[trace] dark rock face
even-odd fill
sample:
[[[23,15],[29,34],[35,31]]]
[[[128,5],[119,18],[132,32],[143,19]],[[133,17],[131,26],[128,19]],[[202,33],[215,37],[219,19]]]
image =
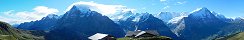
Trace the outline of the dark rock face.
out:
[[[53,27],[53,30],[52,30],[45,36],[46,40],[88,40],[88,37],[91,36],[96,33],[100,33],[109,34],[116,37],[122,37],[126,34],[125,33],[122,28],[107,17],[102,15],[97,12],[88,10],[79,10],[81,9],[76,6],[73,6],[73,8],[71,10],[64,14],[64,16],[62,18],[58,20],[57,24]]]

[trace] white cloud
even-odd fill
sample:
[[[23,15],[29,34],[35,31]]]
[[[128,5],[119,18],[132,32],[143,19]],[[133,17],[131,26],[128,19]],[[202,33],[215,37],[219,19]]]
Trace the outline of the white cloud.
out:
[[[38,14],[45,15],[54,13],[59,12],[57,9],[45,7],[46,6],[37,6],[37,7],[32,10],[35,10]]]
[[[185,4],[187,2],[185,1],[181,2],[177,2],[177,4],[181,5],[179,4]]]
[[[94,3],[93,1],[89,2],[85,2],[82,1],[74,3],[67,8],[65,12],[69,10],[74,6],[72,5],[83,5],[87,6],[90,10],[99,12],[100,13],[104,15],[108,15],[107,16],[118,12],[125,11],[132,11],[136,9],[134,9],[126,8],[126,6],[120,5],[109,5]]]
[[[164,2],[168,0],[160,0],[160,2]]]
[[[167,9],[171,6],[167,6],[162,9]]]
[[[18,24],[24,22],[32,21],[37,20],[39,20],[44,17],[48,15],[49,14],[55,14],[60,11],[57,10],[57,9],[45,7],[46,6],[38,6],[32,9],[35,11],[26,11],[16,12],[13,10],[8,11],[4,12],[1,13],[5,14],[0,16],[0,21],[4,21],[8,23],[14,24]]]

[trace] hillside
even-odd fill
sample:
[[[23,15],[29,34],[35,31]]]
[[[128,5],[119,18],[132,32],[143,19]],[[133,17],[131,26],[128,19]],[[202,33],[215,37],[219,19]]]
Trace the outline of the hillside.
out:
[[[227,38],[227,40],[244,40],[244,32],[240,32],[242,33],[234,34],[236,35],[229,37],[231,38]]]
[[[240,33],[233,34],[228,36],[218,38],[215,40],[244,40],[244,32],[240,32]]]
[[[29,31],[25,31],[25,32],[21,30],[17,30],[17,29],[11,27],[8,23],[2,22],[0,20],[0,40],[43,40],[43,38],[39,37],[37,37],[33,35],[26,33],[27,32]]]

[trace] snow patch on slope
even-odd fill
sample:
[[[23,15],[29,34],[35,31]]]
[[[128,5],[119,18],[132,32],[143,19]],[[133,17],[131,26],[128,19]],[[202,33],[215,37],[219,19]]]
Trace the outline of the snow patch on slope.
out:
[[[170,20],[169,21],[167,24],[170,23],[174,23],[172,24],[177,23],[183,18],[188,16],[178,16],[180,17],[176,17]]]
[[[183,12],[179,13],[173,12],[162,12],[156,15],[155,16],[160,19],[164,21],[165,23],[169,23],[168,22],[173,19],[173,20],[176,20],[172,18],[176,18],[175,17],[188,16],[189,14],[190,13]]]

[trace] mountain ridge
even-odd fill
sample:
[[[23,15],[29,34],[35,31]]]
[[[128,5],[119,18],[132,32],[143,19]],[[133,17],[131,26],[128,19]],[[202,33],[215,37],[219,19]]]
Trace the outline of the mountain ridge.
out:
[[[43,18],[49,19],[50,18],[59,18],[55,20],[57,21],[52,21],[52,22],[56,23],[51,25],[53,26],[46,26],[51,28],[50,29],[49,33],[44,37],[48,39],[45,40],[56,40],[54,39],[67,40],[72,39],[77,40],[79,39],[88,40],[86,37],[90,36],[95,33],[102,33],[114,35],[116,37],[123,37],[124,33],[128,31],[147,30],[156,30],[163,36],[167,36],[177,40],[188,40],[211,39],[215,37],[223,36],[229,34],[230,34],[233,32],[237,32],[242,31],[242,26],[237,26],[240,25],[241,25],[243,18],[230,19],[225,17],[225,16],[209,10],[205,7],[202,8],[194,11],[194,12],[187,14],[189,13],[171,13],[167,14],[170,16],[166,16],[166,22],[162,16],[158,15],[153,15],[146,12],[147,13],[134,13],[130,11],[126,12],[116,15],[113,17],[107,17],[106,15],[102,15],[102,14],[95,11],[92,11],[87,7],[83,5],[74,5],[70,10],[65,13],[62,17],[60,15],[59,17],[52,15],[47,16]],[[40,23],[37,21],[31,21],[33,22],[28,22],[27,21],[26,26],[35,24],[35,22]],[[237,30],[229,31],[223,29],[227,29],[228,28],[235,29],[239,29]],[[175,14],[179,14],[180,15],[173,16],[171,16]],[[73,38],[69,38],[63,36],[66,36],[72,37]],[[166,15],[166,14],[159,13],[159,14]],[[82,36],[76,36],[78,35],[84,35]],[[101,31],[96,31],[98,30],[103,30]],[[168,18],[168,17],[172,17],[173,18]],[[236,28],[231,28],[231,27],[235,27]],[[120,34],[121,35],[116,35],[116,34]],[[117,33],[113,33],[116,31]],[[58,36],[60,35],[64,35],[62,36]],[[68,35],[73,34],[70,36]],[[110,31],[113,30],[115,30],[114,31]],[[49,23],[51,22],[46,22]],[[43,24],[46,25],[48,24]],[[88,31],[83,31],[86,30]]]

